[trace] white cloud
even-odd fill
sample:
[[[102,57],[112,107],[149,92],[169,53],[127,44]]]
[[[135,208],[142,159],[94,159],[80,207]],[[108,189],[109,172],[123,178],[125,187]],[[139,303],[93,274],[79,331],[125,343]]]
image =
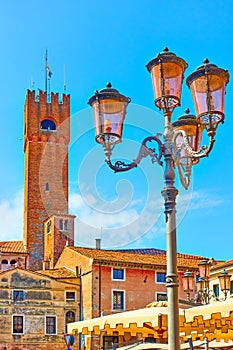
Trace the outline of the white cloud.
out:
[[[19,240],[23,240],[23,189],[19,191],[11,198],[1,200],[0,205],[0,218],[1,216],[0,225],[0,241]]]
[[[91,193],[86,193],[87,201],[83,199],[81,194],[72,192],[69,196],[70,213],[77,216],[75,224],[75,245],[95,246],[95,238],[102,237],[103,244],[106,248],[113,247],[120,247],[139,240],[143,243],[143,238],[148,232],[153,233],[153,238],[161,236],[161,228],[164,232],[164,224],[162,229],[158,221],[164,210],[162,196],[147,198],[142,197],[132,199],[130,203],[126,207],[124,199],[119,199],[116,210],[115,211],[113,203],[102,202],[98,211],[99,200]],[[0,241],[11,240],[23,240],[23,190],[19,190],[12,198],[4,199],[0,200]],[[187,210],[210,209],[223,205],[225,201],[212,192],[196,191],[192,193],[190,201],[190,194],[186,193],[179,195],[177,200],[178,208],[177,225],[182,220]],[[122,203],[122,208],[119,204]]]
[[[136,241],[143,242],[143,237],[150,237],[153,232],[153,239],[157,239],[165,229],[164,221],[162,228],[159,220],[164,211],[163,200],[162,196],[146,198],[133,198],[128,206],[123,205],[121,211],[119,208],[119,203],[116,211],[112,210],[111,203],[105,202],[104,206],[99,199],[93,198],[94,207],[82,199],[82,195],[73,192],[70,196],[70,209],[77,217],[75,228],[75,244],[91,246],[95,246],[95,238],[102,238],[103,247],[107,248],[124,246]],[[196,191],[191,193],[181,193],[177,199],[177,226],[183,218],[188,210],[194,210],[202,208],[211,208],[222,205],[223,200],[218,198],[213,192]],[[102,205],[101,210],[98,210],[98,206]],[[90,195],[86,193],[87,198]],[[124,198],[121,202],[124,203]]]
[[[189,210],[209,209],[217,207],[218,207],[226,203],[224,199],[223,198],[219,198],[217,195],[210,192],[200,191],[196,191],[192,193],[192,198],[191,200]]]

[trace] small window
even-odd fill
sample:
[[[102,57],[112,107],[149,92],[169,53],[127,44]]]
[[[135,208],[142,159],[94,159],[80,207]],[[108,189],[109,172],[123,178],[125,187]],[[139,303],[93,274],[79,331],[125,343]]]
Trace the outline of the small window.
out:
[[[103,350],[114,349],[113,344],[115,344],[119,342],[118,337],[119,336],[103,336]]]
[[[46,130],[52,130],[52,131],[56,130],[56,125],[52,120],[46,119],[42,121],[41,124],[41,129]]]
[[[66,300],[69,301],[75,301],[75,292],[73,291],[66,291]]]
[[[50,233],[51,231],[51,220],[47,222],[47,233]]]
[[[68,231],[68,220],[64,220],[64,230],[67,231]]]
[[[156,293],[156,301],[167,301],[167,293],[161,293],[163,292],[159,293]]]
[[[115,280],[124,280],[124,269],[117,269],[113,268],[112,273],[112,278]]]
[[[10,261],[10,265],[12,266],[16,264],[16,260],[14,259]]]
[[[213,291],[216,298],[220,297],[219,296],[219,284],[214,284],[213,287]]]
[[[56,334],[56,317],[54,316],[46,316],[46,333],[47,335],[52,334]]]
[[[1,266],[1,270],[5,270],[4,271],[9,269],[8,261],[4,259],[3,261],[2,259]]]
[[[12,333],[15,334],[23,334],[24,322],[23,316],[14,316],[13,314],[13,320],[12,318],[13,322]]]
[[[157,272],[156,275],[156,282],[159,283],[166,283],[166,273]]]
[[[230,284],[230,294],[233,294],[233,281],[231,281]]]
[[[45,187],[45,191],[47,191],[48,193],[49,189],[49,183],[46,183]]]
[[[59,221],[59,229],[62,230],[63,230],[63,220],[61,218]]]
[[[23,301],[24,299],[24,291],[22,290],[14,290],[13,293],[13,301]]]
[[[60,219],[59,222],[59,229],[64,231],[68,231],[68,220],[66,220]]]
[[[67,333],[67,324],[73,322],[75,322],[75,312],[71,311],[67,311],[69,312],[66,312],[65,317],[66,333]]]
[[[124,291],[113,291],[113,302],[112,309],[115,310],[124,310]]]

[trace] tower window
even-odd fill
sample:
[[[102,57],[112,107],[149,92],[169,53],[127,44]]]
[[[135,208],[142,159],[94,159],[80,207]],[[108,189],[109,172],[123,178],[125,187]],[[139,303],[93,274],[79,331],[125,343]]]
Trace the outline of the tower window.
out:
[[[61,230],[68,231],[68,220],[66,220],[60,219],[59,222],[59,229]]]
[[[46,130],[52,130],[52,131],[56,130],[56,125],[52,120],[46,119],[42,121],[41,124],[41,129]]]
[[[45,191],[49,191],[49,183],[46,183],[45,187]]]
[[[47,233],[50,233],[51,231],[51,220],[47,222]]]

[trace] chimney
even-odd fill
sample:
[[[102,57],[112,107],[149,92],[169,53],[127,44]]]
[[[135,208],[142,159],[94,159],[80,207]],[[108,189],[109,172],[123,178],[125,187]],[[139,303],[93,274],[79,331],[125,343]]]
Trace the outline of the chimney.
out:
[[[102,239],[98,238],[94,240],[96,240],[96,249],[100,250],[101,248],[101,240]]]
[[[81,268],[81,266],[76,266],[76,277],[81,277],[82,273]]]

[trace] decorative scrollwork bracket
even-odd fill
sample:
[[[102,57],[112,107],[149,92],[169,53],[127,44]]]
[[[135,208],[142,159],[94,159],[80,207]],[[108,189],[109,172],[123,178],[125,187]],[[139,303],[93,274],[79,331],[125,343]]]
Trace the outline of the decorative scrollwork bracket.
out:
[[[159,138],[162,134],[156,134],[158,135],[146,137],[143,141],[140,148],[137,158],[130,163],[126,163],[123,161],[118,160],[114,163],[116,164],[112,164],[111,159],[112,149],[106,148],[104,149],[106,157],[106,161],[109,167],[116,172],[120,172],[127,171],[137,166],[144,157],[150,156],[151,158],[152,163],[157,163],[162,166],[162,162],[161,159],[163,155],[163,146],[162,142]],[[157,146],[157,148],[153,148],[148,145],[149,142],[156,142]]]

